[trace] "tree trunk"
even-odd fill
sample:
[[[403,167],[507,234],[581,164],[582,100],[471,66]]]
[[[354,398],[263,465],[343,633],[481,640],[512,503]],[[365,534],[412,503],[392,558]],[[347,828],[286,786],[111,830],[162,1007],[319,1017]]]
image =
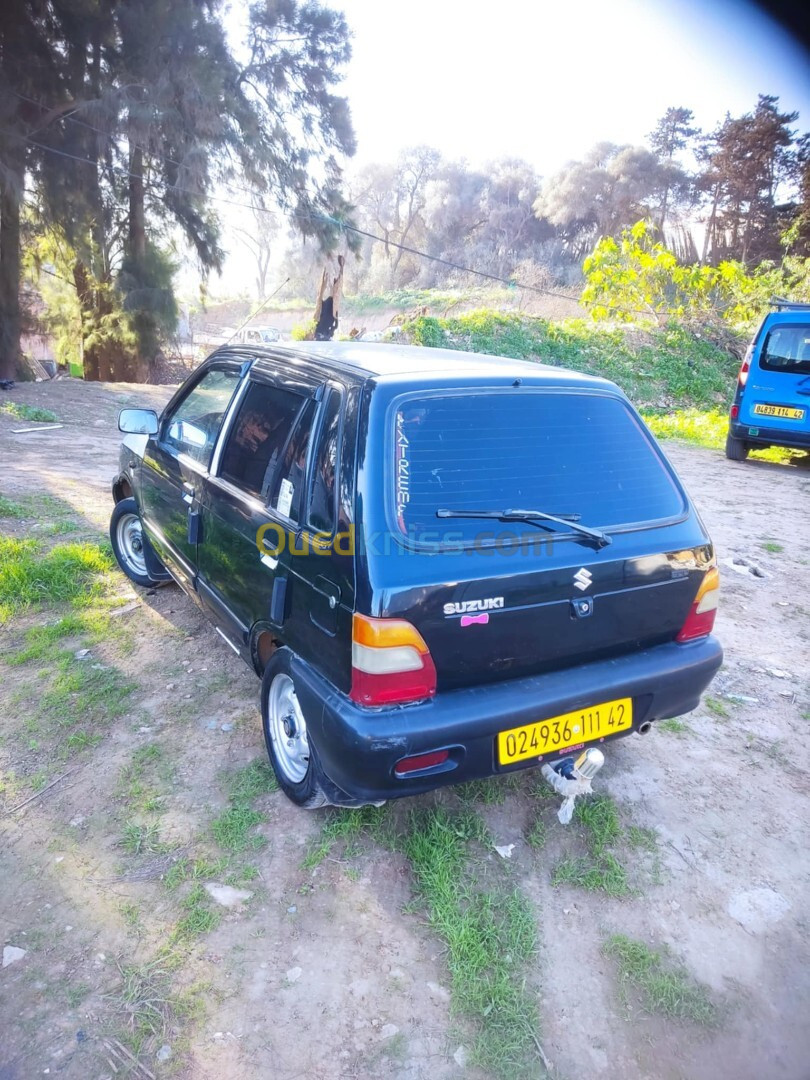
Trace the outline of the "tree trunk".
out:
[[[81,309],[81,329],[83,348],[82,352],[83,376],[86,381],[99,381],[99,359],[97,346],[88,346],[86,342],[90,331],[90,325],[95,309],[95,293],[90,284],[90,275],[84,263],[79,260],[74,265],[73,271],[74,281]]]
[[[19,292],[21,259],[20,246],[20,200],[22,188],[22,169],[18,172],[8,154],[5,162],[6,176],[0,192],[0,378],[13,378],[18,374],[21,358],[20,340],[21,328],[21,316]]]

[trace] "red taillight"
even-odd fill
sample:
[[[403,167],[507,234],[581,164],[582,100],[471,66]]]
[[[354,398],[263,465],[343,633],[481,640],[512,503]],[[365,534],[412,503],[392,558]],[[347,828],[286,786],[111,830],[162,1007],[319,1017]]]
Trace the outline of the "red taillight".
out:
[[[741,388],[745,386],[750,368],[750,364],[752,353],[752,346],[749,346],[742,362],[738,377],[738,382]]]
[[[378,619],[356,614],[353,618],[352,671],[351,699],[363,705],[398,704],[426,699],[436,694],[436,670],[426,644],[417,629],[403,619]]]
[[[710,634],[714,625],[718,601],[720,580],[718,568],[714,567],[707,571],[691,606],[689,614],[684,624],[676,638],[676,642],[685,642]]]
[[[730,407],[730,420],[737,420],[739,415],[739,406],[735,404]]]
[[[398,762],[395,767],[395,773],[400,776],[434,767],[447,761],[449,754],[449,750],[440,750],[403,759]]]

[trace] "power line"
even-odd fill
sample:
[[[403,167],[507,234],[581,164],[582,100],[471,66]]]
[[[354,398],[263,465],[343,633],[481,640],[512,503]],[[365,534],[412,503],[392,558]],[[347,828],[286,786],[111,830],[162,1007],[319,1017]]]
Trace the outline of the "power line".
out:
[[[499,283],[511,289],[519,289],[564,300],[568,302],[600,306],[598,301],[584,301],[566,294],[493,274],[463,265],[364,230],[326,214],[321,214],[310,211],[289,211],[290,216],[336,226],[339,230],[352,233],[415,256],[461,272]],[[45,151],[68,159],[98,167],[98,162],[93,159],[69,153],[14,132],[0,131],[9,136],[19,138]],[[246,203],[211,194],[205,194],[204,198],[239,208],[276,216],[276,212],[252,203]],[[657,315],[682,315],[677,309],[661,309],[655,310],[620,307],[605,304],[615,311],[628,314]],[[147,182],[149,178],[142,174],[136,174],[122,166],[106,166],[112,171],[122,176]],[[200,198],[202,193],[176,185],[171,185],[172,190]],[[86,124],[82,124],[113,140],[115,135]],[[166,158],[161,160],[183,167],[171,159]],[[43,107],[39,102],[23,98]]]

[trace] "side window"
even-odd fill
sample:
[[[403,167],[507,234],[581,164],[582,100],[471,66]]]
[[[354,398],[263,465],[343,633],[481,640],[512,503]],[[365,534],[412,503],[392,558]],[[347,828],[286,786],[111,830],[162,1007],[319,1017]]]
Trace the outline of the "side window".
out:
[[[163,441],[165,445],[191,458],[204,467],[208,466],[224,415],[241,377],[237,371],[214,370],[207,373],[166,419],[163,428]]]
[[[760,359],[760,368],[771,371],[783,371],[795,374],[810,374],[810,326],[784,325],[772,329],[768,335]]]
[[[267,499],[283,449],[287,443],[294,421],[305,399],[296,393],[258,381],[251,381],[240,407],[223,453],[220,476],[258,498]]]
[[[282,464],[278,472],[272,504],[277,511],[296,523],[300,520],[307,468],[307,459],[311,433],[317,406],[315,400],[309,400],[305,407],[284,452]]]
[[[307,520],[309,527],[316,532],[333,533],[335,526],[335,499],[341,398],[337,391],[332,390],[329,395],[314,461],[312,486],[310,493]]]

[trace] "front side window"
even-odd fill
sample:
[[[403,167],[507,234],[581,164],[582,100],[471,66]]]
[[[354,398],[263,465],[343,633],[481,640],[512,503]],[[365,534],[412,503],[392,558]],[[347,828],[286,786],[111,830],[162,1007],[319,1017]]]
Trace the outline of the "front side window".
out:
[[[784,372],[801,375],[810,375],[810,325],[781,325],[772,329],[767,336],[760,359],[760,367],[765,370],[777,372]]]
[[[268,499],[278,464],[296,418],[304,402],[302,395],[262,382],[252,381],[249,385],[232,428],[223,454],[220,475],[243,490],[264,501]]]
[[[624,402],[612,396],[588,393],[535,391],[527,389],[514,392],[479,392],[409,398],[397,408],[394,419],[391,488],[399,530],[418,541],[441,545],[443,534],[452,534],[452,542],[472,543],[486,530],[512,529],[512,535],[536,532],[536,527],[451,516],[453,511],[537,510],[564,518],[568,514],[587,527],[600,528],[668,519],[684,512],[684,500],[654,444]],[[438,518],[437,510],[452,512]]]
[[[208,467],[216,440],[226,411],[241,377],[237,371],[211,370],[203,377],[164,422],[164,444],[178,453],[186,455],[204,467]]]

